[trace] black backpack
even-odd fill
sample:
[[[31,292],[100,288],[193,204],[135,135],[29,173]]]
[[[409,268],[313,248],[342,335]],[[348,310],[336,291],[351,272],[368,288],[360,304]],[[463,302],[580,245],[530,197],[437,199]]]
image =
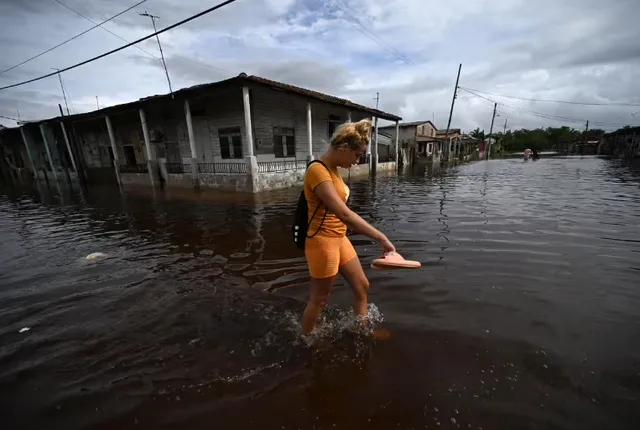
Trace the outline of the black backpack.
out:
[[[306,238],[312,238],[318,233],[323,224],[327,214],[327,210],[325,207],[324,215],[318,229],[310,237],[308,234],[309,223],[314,219],[322,203],[318,205],[310,219],[308,217],[308,205],[303,189],[300,193],[294,217],[294,221],[292,227],[292,233],[293,241],[299,249],[304,250]],[[331,173],[326,164],[319,160],[312,160],[307,166],[307,170],[312,163],[317,162],[321,164]]]

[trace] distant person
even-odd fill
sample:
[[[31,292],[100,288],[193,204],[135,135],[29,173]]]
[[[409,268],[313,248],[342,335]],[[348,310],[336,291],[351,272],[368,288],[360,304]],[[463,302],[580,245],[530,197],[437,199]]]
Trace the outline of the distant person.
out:
[[[346,205],[350,191],[336,168],[348,168],[357,162],[365,151],[371,128],[371,120],[363,120],[358,122],[340,124],[332,136],[329,149],[315,162],[308,167],[304,180],[304,195],[307,201],[309,221],[308,235],[305,241],[305,254],[311,276],[310,289],[310,296],[302,317],[301,330],[303,336],[310,334],[314,328],[317,320],[328,300],[338,272],[346,279],[353,291],[353,310],[355,315],[365,321],[367,313],[367,297],[369,282],[365,275],[355,250],[346,235],[347,227],[378,242],[383,254],[395,251],[395,247],[385,235],[370,225]]]
[[[526,150],[525,148],[524,155],[524,159],[527,160],[530,158],[532,150],[528,148]]]

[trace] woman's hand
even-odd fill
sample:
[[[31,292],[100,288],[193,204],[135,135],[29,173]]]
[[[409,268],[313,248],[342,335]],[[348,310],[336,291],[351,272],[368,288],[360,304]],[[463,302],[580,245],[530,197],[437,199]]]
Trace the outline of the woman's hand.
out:
[[[379,241],[380,247],[381,245],[382,254],[385,255],[392,252],[395,252],[396,250],[393,244],[389,241],[387,237],[385,237]]]

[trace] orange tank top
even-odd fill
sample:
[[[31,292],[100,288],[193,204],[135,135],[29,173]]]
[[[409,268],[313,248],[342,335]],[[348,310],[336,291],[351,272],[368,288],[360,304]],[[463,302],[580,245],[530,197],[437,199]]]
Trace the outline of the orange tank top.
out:
[[[317,162],[310,165],[305,173],[304,186],[304,192],[308,207],[309,226],[308,235],[311,236],[317,232],[317,236],[334,237],[341,237],[345,236],[347,230],[346,226],[335,214],[328,210],[321,200],[315,193],[316,187],[323,182],[327,181],[331,181],[341,199],[346,203],[349,196],[350,190],[343,180],[337,169],[330,167],[321,157],[317,160],[324,162],[327,167]],[[311,219],[314,214],[315,211],[315,217]]]

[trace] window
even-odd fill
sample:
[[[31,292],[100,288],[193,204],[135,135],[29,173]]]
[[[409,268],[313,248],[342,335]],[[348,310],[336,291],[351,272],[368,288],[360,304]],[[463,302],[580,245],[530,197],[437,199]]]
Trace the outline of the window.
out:
[[[295,144],[294,129],[286,127],[273,127],[274,153],[276,157],[295,157]]]
[[[341,121],[340,116],[334,115],[329,115],[328,120],[328,130],[329,140],[332,137],[338,125],[340,125]]]
[[[219,129],[219,136],[221,155],[222,159],[238,159],[243,157],[242,141],[240,131],[240,127],[230,127],[228,128],[223,128]]]

